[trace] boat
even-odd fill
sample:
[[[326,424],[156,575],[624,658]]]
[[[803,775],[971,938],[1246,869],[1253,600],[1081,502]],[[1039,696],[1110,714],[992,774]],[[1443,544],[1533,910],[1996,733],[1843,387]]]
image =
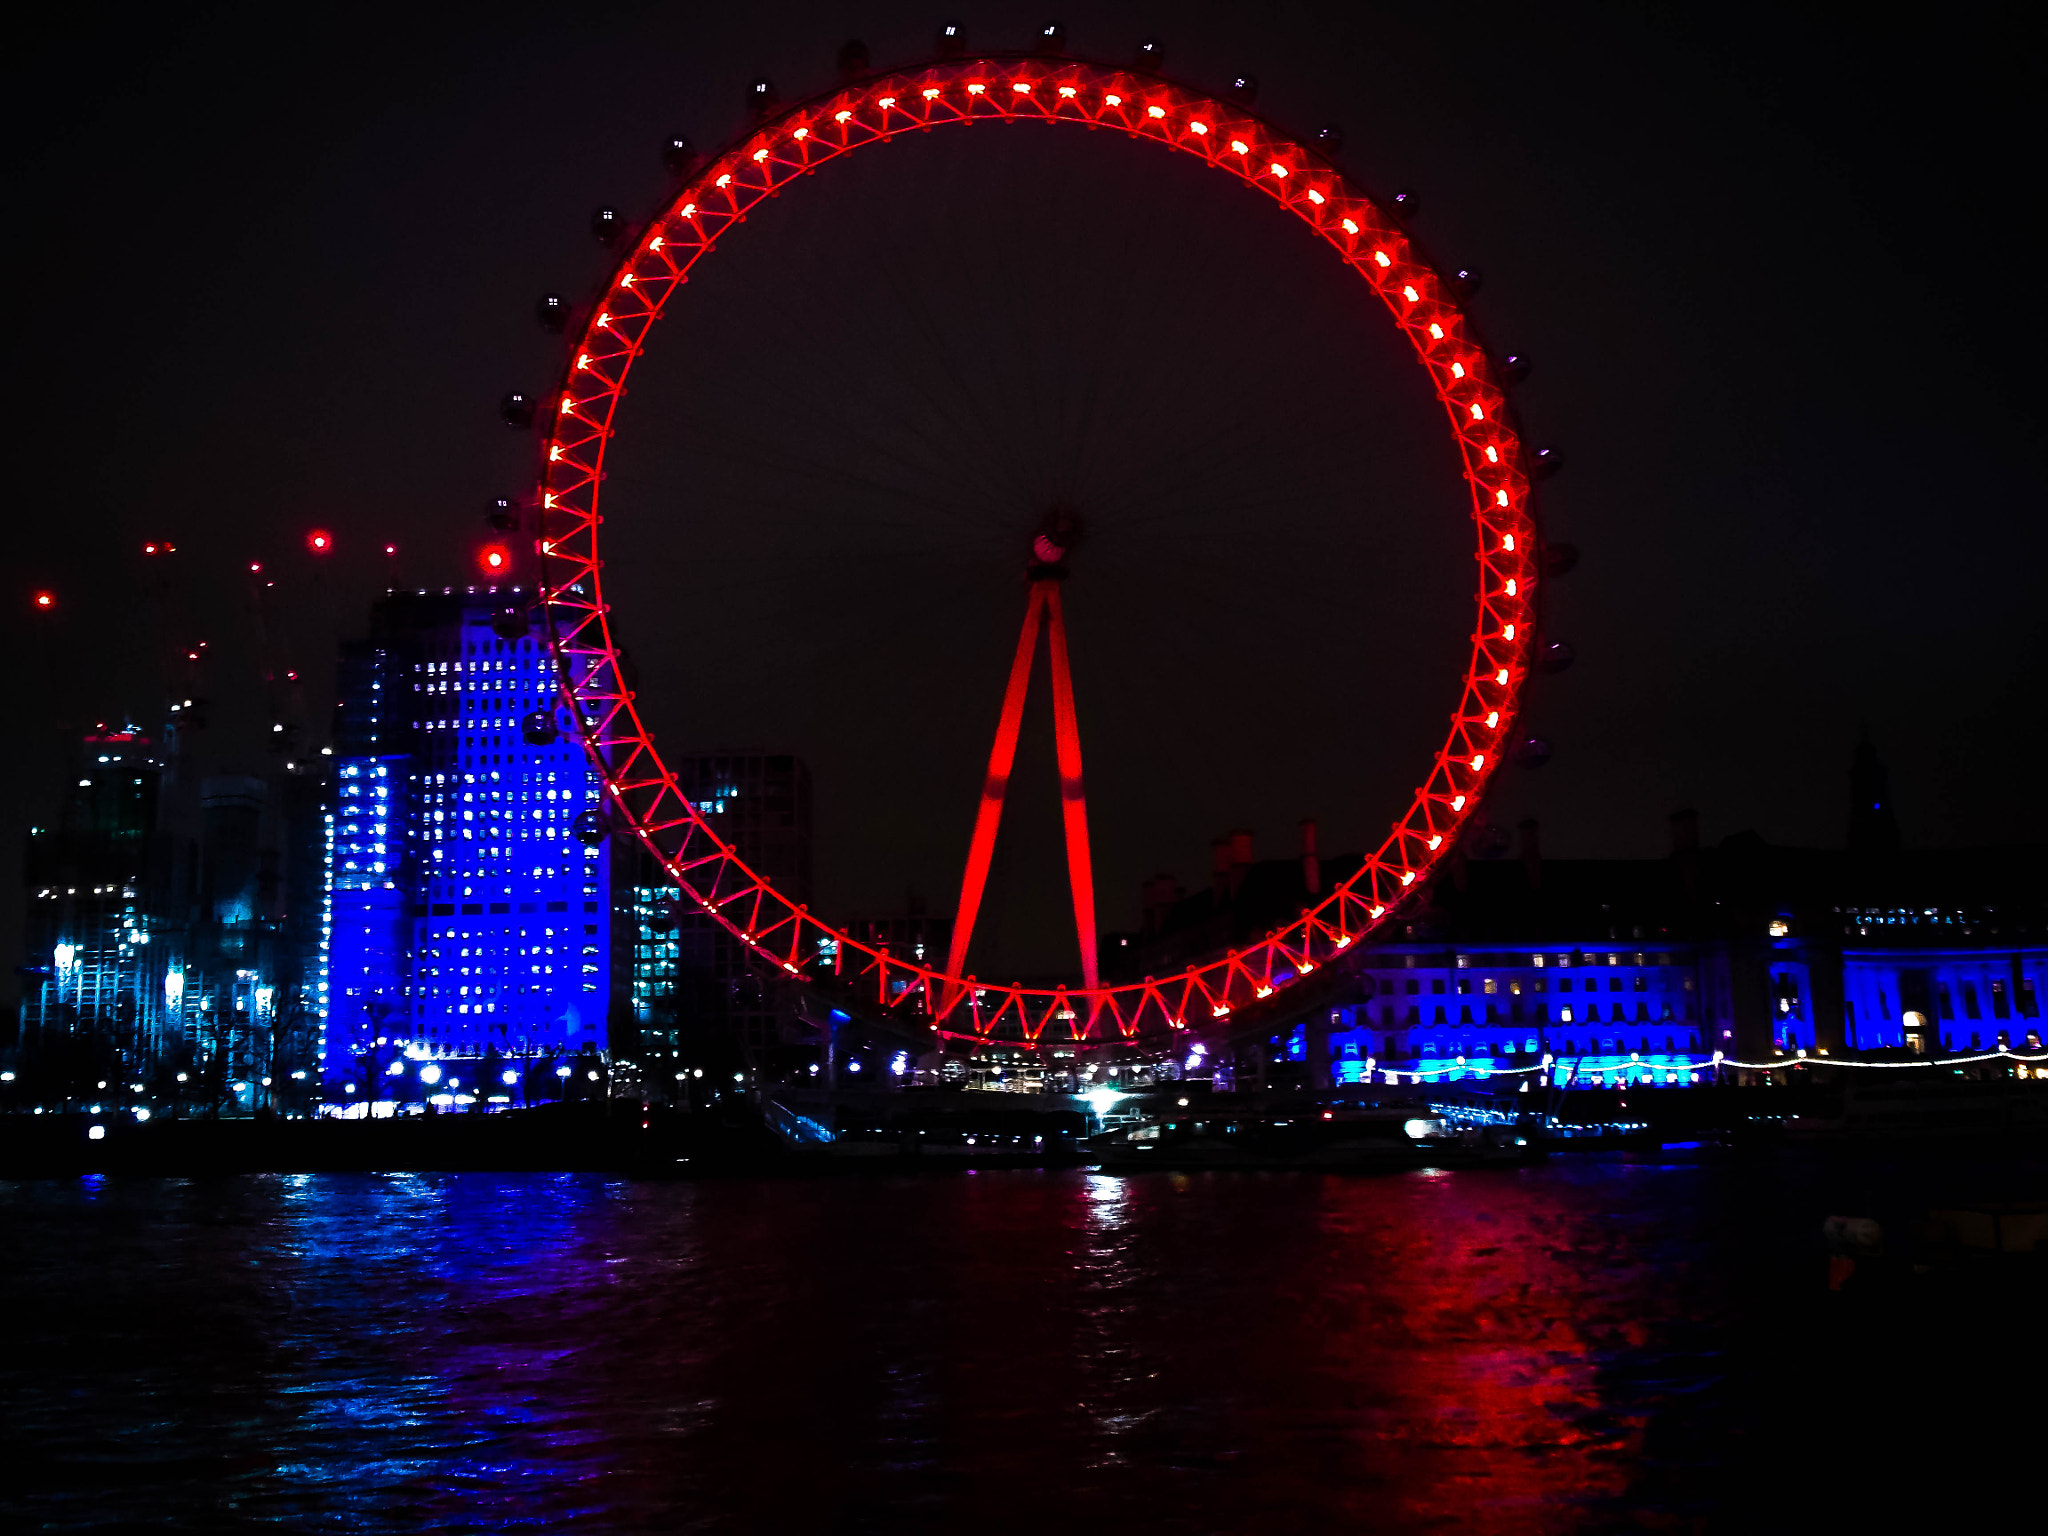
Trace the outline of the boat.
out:
[[[1385,1104],[1336,1104],[1280,1108],[1204,1106],[1101,1134],[1089,1143],[1106,1172],[1148,1169],[1257,1169],[1361,1172],[1524,1163],[1542,1154],[1542,1137],[1535,1127],[1498,1118],[1482,1119],[1456,1107],[1406,1102]]]

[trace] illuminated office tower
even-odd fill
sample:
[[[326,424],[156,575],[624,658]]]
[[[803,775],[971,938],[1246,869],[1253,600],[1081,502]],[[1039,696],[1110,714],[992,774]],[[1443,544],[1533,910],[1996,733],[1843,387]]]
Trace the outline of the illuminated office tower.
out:
[[[578,838],[579,818],[597,804],[598,781],[573,737],[529,741],[521,721],[556,705],[555,675],[543,636],[531,626],[502,626],[510,593],[489,588],[389,595],[377,608],[371,638],[345,650],[337,718],[337,795],[329,885],[333,899],[327,1067],[330,1083],[354,1072],[378,1049],[396,1046],[422,1057],[533,1056],[609,1048],[609,849]]]

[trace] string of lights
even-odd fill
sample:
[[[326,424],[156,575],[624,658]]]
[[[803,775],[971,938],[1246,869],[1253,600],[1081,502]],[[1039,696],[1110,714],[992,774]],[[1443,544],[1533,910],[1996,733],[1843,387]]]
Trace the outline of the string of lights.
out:
[[[1712,1069],[1771,1071],[1818,1066],[1905,1070],[1920,1068],[1958,1067],[1995,1060],[2037,1066],[2048,1062],[2048,1050],[2034,1055],[2003,1049],[1953,1057],[1906,1061],[1873,1061],[1800,1053],[1798,1057],[1769,1062],[1747,1062],[1730,1059],[1720,1052],[1697,1059],[1685,1057],[1673,1062],[1647,1062],[1634,1059],[1628,1062],[1593,1065],[1569,1064],[1569,1071],[1574,1078],[1581,1073],[1592,1076],[1643,1074],[1654,1078],[1659,1072],[1669,1077]],[[1510,1067],[1470,1062],[1462,1056],[1434,1068],[1384,1069],[1375,1058],[1367,1057],[1363,1065],[1364,1079],[1369,1084],[1375,1072],[1380,1072],[1388,1085],[1398,1085],[1404,1078],[1417,1085],[1427,1080],[1470,1075],[1486,1080],[1567,1071],[1567,1063],[1547,1053],[1539,1063]]]

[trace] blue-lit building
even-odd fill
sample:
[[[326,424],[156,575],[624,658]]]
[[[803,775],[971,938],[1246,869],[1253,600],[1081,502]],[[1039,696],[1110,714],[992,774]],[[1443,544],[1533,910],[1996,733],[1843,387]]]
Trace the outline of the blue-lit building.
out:
[[[517,590],[471,589],[389,594],[376,608],[371,637],[344,648],[337,702],[334,811],[330,832],[328,998],[323,1057],[330,1099],[371,1093],[395,1060],[536,1059],[607,1051],[610,986],[609,847],[577,838],[577,820],[598,802],[599,783],[573,736],[529,741],[521,721],[556,706],[556,675],[542,634],[506,616],[524,611]]]
[[[1556,1079],[1578,1085],[1681,1085],[1744,1074],[1713,1063],[1888,1058],[2040,1049],[2040,996],[2048,987],[2048,901],[2039,885],[2040,849],[1834,851],[1776,848],[1749,834],[1700,851],[1683,817],[1672,855],[1664,860],[1542,860],[1529,826],[1524,858],[1472,862],[1444,883],[1398,940],[1374,950],[1350,1000],[1329,1011],[1327,1040],[1332,1080],[1359,1081],[1368,1067],[1456,1076],[1551,1060]],[[1302,1029],[1287,1047],[1298,1060],[1322,1049],[1323,1029]]]
[[[1691,813],[1675,815],[1666,858],[1562,861],[1543,857],[1535,822],[1525,822],[1518,856],[1502,843],[1456,861],[1325,1002],[1262,1052],[1231,1047],[1215,1065],[1241,1083],[1270,1067],[1312,1085],[1385,1080],[1459,1082],[1514,1068],[1575,1086],[1680,1085],[1773,1075],[1723,1064],[1927,1057],[2041,1049],[2041,994],[2048,989],[2048,849],[1902,850],[1872,752],[1859,752],[1849,849],[1787,849],[1743,833],[1702,849]],[[1145,931],[1108,937],[1104,952],[1123,975],[1158,973],[1271,930],[1358,860],[1316,858],[1311,841],[1298,859],[1253,860],[1248,833],[1218,841],[1213,888],[1189,897],[1164,877],[1147,886]]]

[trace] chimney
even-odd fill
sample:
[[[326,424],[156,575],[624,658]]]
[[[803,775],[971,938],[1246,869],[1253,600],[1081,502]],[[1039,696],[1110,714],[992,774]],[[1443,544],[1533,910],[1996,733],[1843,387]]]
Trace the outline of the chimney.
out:
[[[1696,810],[1686,808],[1672,812],[1670,818],[1671,855],[1676,858],[1697,854],[1700,845],[1699,820]]]
[[[1300,821],[1300,852],[1304,890],[1311,896],[1319,895],[1321,887],[1321,875],[1317,841],[1318,827],[1315,819],[1310,818]]]
[[[1143,933],[1148,937],[1156,936],[1164,931],[1173,907],[1180,900],[1181,893],[1178,880],[1172,874],[1160,873],[1144,884],[1142,895]]]
[[[1236,897],[1254,861],[1253,842],[1253,832],[1243,829],[1235,829],[1229,836],[1229,888],[1232,898]]]
[[[1671,856],[1679,867],[1684,890],[1688,899],[1697,898],[1699,881],[1699,820],[1696,810],[1684,808],[1672,813],[1670,818]]]
[[[1212,887],[1217,903],[1227,900],[1231,892],[1231,839],[1226,835],[1212,839]]]
[[[1534,818],[1525,818],[1517,825],[1520,836],[1520,855],[1527,883],[1531,891],[1541,889],[1541,858],[1540,823]]]

